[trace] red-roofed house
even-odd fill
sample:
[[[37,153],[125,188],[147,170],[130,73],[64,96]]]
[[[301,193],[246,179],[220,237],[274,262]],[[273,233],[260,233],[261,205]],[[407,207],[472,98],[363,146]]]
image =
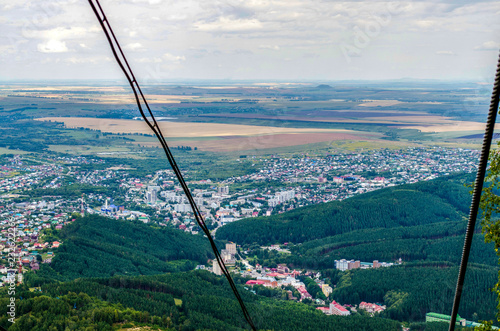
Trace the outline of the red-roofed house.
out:
[[[350,315],[350,312],[335,301],[334,300],[331,304],[330,302],[330,314],[335,315],[346,316]]]
[[[249,286],[258,285],[263,285],[267,282],[263,280],[250,280],[246,282],[246,285],[251,285]]]
[[[386,309],[386,306],[381,306],[373,303],[361,302],[359,306],[359,309],[363,309],[372,314],[377,313],[379,313]]]
[[[301,286],[297,288],[297,289],[301,296],[301,300],[308,298],[306,299],[312,299],[312,297],[307,291],[305,287]]]

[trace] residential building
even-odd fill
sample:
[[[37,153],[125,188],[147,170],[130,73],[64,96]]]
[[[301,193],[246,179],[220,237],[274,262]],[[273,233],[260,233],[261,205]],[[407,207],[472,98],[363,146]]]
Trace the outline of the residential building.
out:
[[[353,260],[348,261],[344,259],[340,259],[342,260],[335,260],[335,268],[340,270],[342,271],[360,268],[361,266],[361,262],[358,260],[355,261]]]
[[[330,314],[335,315],[346,316],[350,315],[350,312],[342,306],[335,301],[332,301],[334,302],[330,303]]]
[[[237,253],[236,248],[236,244],[234,243],[227,243],[226,246],[226,250],[231,254],[235,255]]]
[[[327,297],[332,293],[333,289],[327,284],[322,284],[321,288],[324,295]]]
[[[225,195],[229,194],[229,187],[227,186],[221,186],[217,188],[218,193],[221,194],[227,194]]]
[[[214,274],[219,275],[219,276],[223,274],[222,271],[222,270],[219,265],[216,259],[215,261],[214,259],[213,264],[213,268],[212,270]]]
[[[383,311],[386,309],[386,306],[378,305],[373,303],[361,302],[359,305],[359,309],[362,309],[373,315],[373,314],[382,312]]]

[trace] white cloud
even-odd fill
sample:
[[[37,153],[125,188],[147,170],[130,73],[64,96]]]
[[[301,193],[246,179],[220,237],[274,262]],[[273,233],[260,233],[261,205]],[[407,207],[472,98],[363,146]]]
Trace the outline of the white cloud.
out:
[[[143,51],[145,50],[144,46],[140,43],[130,43],[125,46],[124,45],[124,49],[132,51]]]
[[[36,38],[56,40],[75,39],[79,39],[85,37],[89,32],[93,33],[101,30],[98,26],[89,27],[59,27],[51,29],[43,30],[32,30],[24,29],[25,36],[29,38]]]
[[[99,56],[95,57],[71,57],[63,60],[65,62],[73,64],[83,64],[87,63],[98,64],[104,62],[110,62],[112,58],[105,56]]]
[[[278,45],[260,45],[259,48],[262,49],[268,49],[277,51],[281,49],[280,48]]]
[[[477,50],[493,50],[498,51],[500,48],[500,43],[498,43],[494,41],[487,41],[480,45],[475,47],[474,49]]]
[[[141,58],[134,60],[134,62],[143,63],[159,63],[163,62],[161,58],[155,57],[153,58]]]
[[[15,47],[12,45],[0,45],[0,55],[12,54],[15,53]]]
[[[38,44],[37,48],[39,52],[46,53],[59,53],[68,52],[68,48],[66,46],[65,42],[64,42],[57,40],[51,39],[53,40],[49,40],[46,42]]]
[[[457,54],[452,51],[446,50],[440,50],[442,51],[437,51],[436,54],[439,55],[455,56]]]
[[[29,1],[30,0],[22,0],[18,1],[12,1],[7,4],[8,3],[3,3],[4,6],[3,9],[5,11],[21,8],[25,7]]]
[[[470,70],[460,71],[471,76],[483,71],[495,58],[493,50],[498,50],[500,46],[496,33],[500,28],[500,1],[454,1],[446,0],[378,1],[358,0],[354,1],[274,0],[110,0],[102,4],[120,41],[133,61],[175,72],[167,77],[204,78],[256,78],[260,77],[290,79],[295,77],[349,79],[379,77],[455,77],[459,75],[449,61],[459,57],[471,66]],[[60,70],[54,64],[57,57],[67,64],[87,61],[92,68],[92,61],[82,59],[109,54],[109,48],[97,22],[86,1],[68,0],[56,0],[54,6],[31,0],[0,1],[0,58],[0,75],[7,77],[51,77],[46,73]],[[361,32],[372,31],[376,30],[366,47],[357,46],[357,27]],[[61,73],[70,77],[81,73],[84,64],[71,66],[76,70]],[[28,70],[38,60],[51,59],[50,65]],[[100,76],[113,75],[114,71],[102,71]],[[244,50],[255,50],[254,56],[247,56]],[[44,56],[40,52],[64,54]],[[355,62],[354,56],[362,56],[364,60]],[[236,70],[243,67],[253,69],[244,72]],[[346,63],[345,57],[353,59],[353,63]],[[391,2],[399,4],[396,8],[390,7]],[[421,70],[424,61],[429,69]],[[224,70],[216,69],[222,62]],[[283,58],[293,59],[286,64]],[[48,6],[50,12],[40,10]],[[9,7],[2,11],[2,6]],[[304,65],[297,65],[301,60]]]
[[[420,28],[428,29],[433,28],[440,25],[440,23],[436,21],[432,20],[420,20],[416,22],[416,25]]]
[[[135,3],[146,3],[152,5],[160,4],[164,1],[162,0],[133,0],[130,2]]]
[[[247,31],[258,30],[262,29],[263,25],[259,20],[255,19],[233,19],[226,17],[220,17],[217,21],[211,22],[200,22],[195,24],[195,28],[200,31],[215,32],[238,32]]]
[[[163,56],[163,58],[167,61],[177,63],[179,63],[186,60],[185,57],[186,56],[176,56],[169,53],[165,53]]]

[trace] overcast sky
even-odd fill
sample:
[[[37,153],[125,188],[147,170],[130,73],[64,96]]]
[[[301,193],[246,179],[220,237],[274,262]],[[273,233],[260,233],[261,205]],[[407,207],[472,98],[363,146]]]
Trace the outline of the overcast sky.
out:
[[[175,79],[291,80],[397,79],[402,78],[437,79],[469,79],[477,81],[492,81],[500,45],[500,1],[411,1],[391,2],[373,1],[281,0],[102,0],[102,5],[138,77],[143,83]],[[87,1],[81,0],[0,0],[0,80],[53,79],[122,79],[122,75],[113,59],[104,35]]]

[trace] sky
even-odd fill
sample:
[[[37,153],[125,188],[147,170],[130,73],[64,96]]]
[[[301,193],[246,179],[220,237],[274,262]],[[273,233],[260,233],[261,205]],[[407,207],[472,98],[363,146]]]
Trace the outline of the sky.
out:
[[[144,84],[183,79],[215,80],[310,81],[420,79],[492,81],[500,47],[500,1],[372,1],[286,0],[102,0],[101,4],[140,82]],[[86,0],[0,0],[0,80],[103,79],[124,79],[115,62],[100,26]]]

